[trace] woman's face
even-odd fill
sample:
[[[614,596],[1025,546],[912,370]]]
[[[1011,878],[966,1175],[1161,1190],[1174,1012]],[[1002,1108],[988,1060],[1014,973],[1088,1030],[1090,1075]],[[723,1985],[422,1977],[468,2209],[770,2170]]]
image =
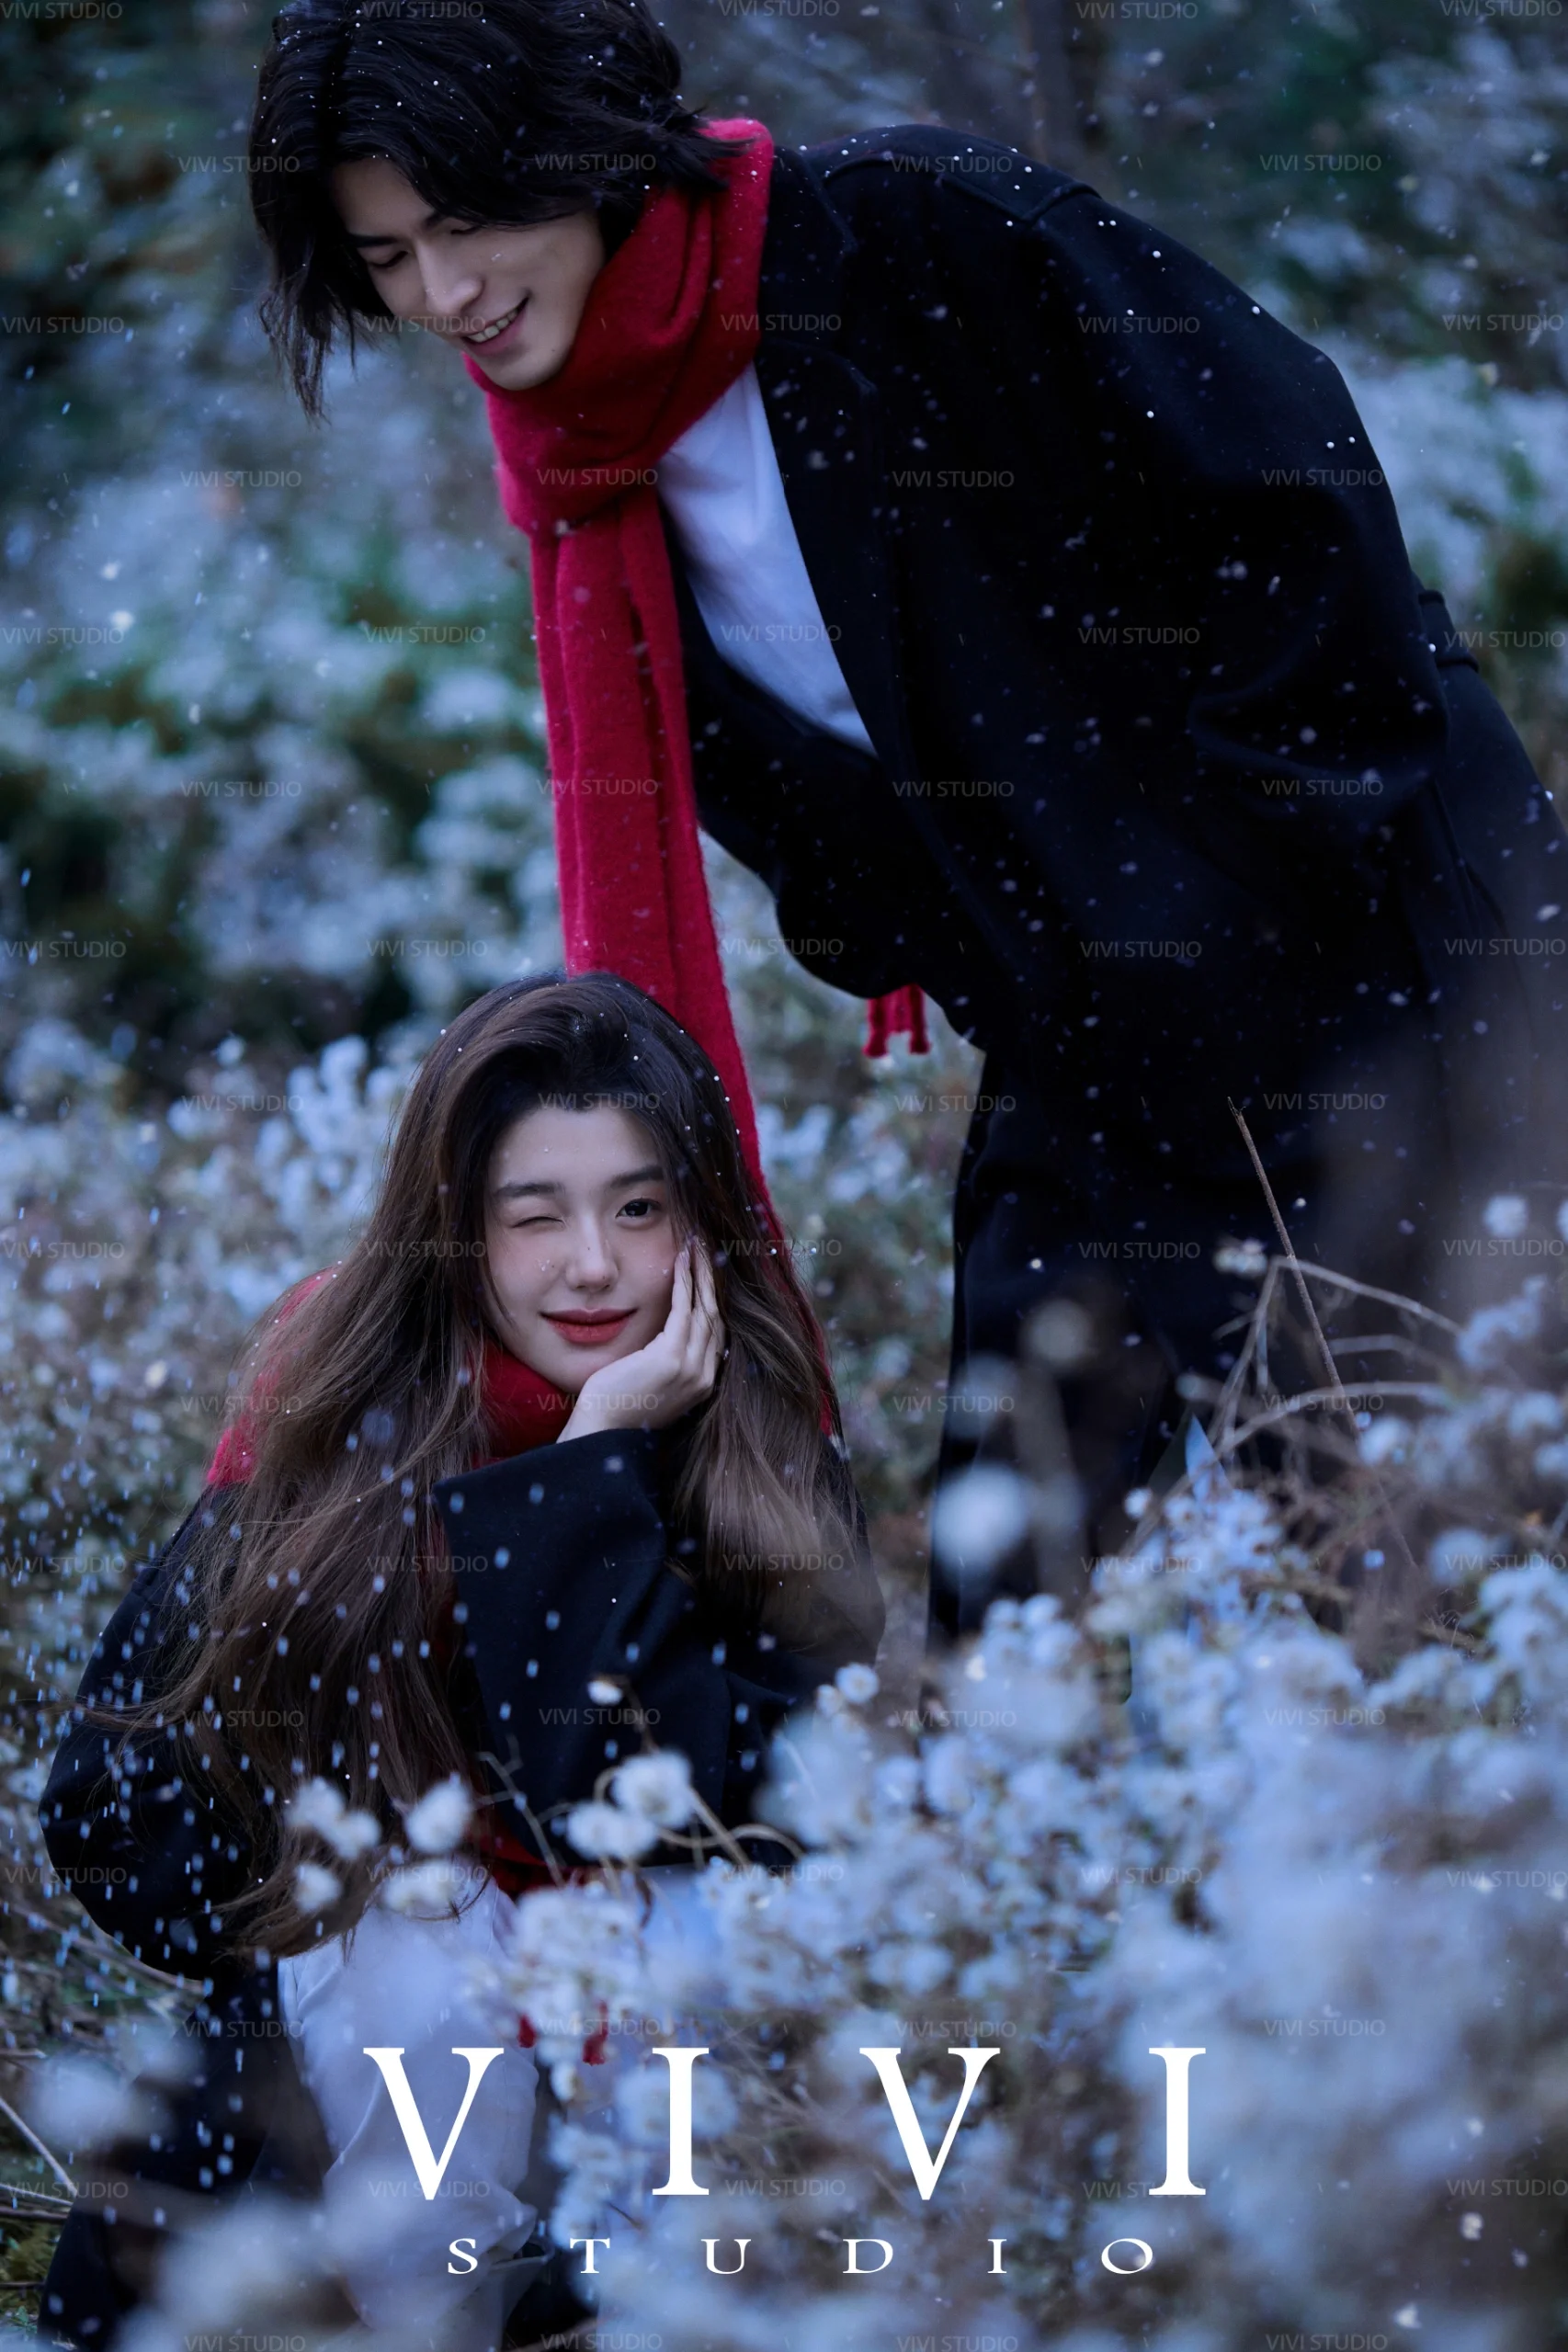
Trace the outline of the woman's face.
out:
[[[663,1328],[670,1311],[676,1249],[683,1236],[673,1220],[669,1190],[650,1131],[635,1117],[610,1106],[577,1110],[541,1105],[506,1129],[493,1152],[484,1201],[487,1261],[498,1335],[507,1349],[566,1394],[576,1395],[591,1373],[643,1347]]]
[[[597,215],[591,209],[534,225],[478,227],[437,214],[392,163],[377,159],[340,165],[331,176],[333,198],[350,241],[358,248],[378,293],[395,317],[424,326],[472,356],[486,376],[503,389],[520,391],[543,383],[562,367],[572,348],[594,278],[607,257]]]

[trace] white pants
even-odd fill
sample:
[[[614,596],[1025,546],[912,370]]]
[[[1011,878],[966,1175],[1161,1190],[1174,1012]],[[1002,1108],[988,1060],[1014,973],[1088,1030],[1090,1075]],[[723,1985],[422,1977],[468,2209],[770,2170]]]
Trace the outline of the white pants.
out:
[[[327,2228],[344,2281],[366,2324],[399,2344],[429,2345],[441,2352],[495,2352],[508,2311],[540,2267],[536,2260],[508,2261],[528,2238],[539,2216],[518,2195],[528,2171],[537,2080],[533,2055],[517,2043],[517,2013],[489,2005],[469,1982],[471,1963],[500,1959],[512,1905],[487,1878],[478,1897],[456,1918],[371,1908],[352,1934],[278,1964],[280,2001],[304,2080],[317,2106],[334,2159],[323,2187]],[[368,2046],[402,2051],[403,2073],[437,2162],[468,2087],[469,2064],[453,2048],[498,2046],[505,2053],[487,2066],[435,2198],[426,2199],[380,2065],[363,2054]]]

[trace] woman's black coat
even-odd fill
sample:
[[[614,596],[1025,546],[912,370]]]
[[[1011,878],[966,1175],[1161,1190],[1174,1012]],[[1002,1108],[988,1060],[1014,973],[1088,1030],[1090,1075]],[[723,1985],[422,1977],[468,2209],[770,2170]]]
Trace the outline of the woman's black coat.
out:
[[[690,1585],[669,1563],[666,1446],[655,1433],[619,1431],[535,1448],[436,1489],[451,1553],[461,1646],[460,1711],[471,1754],[483,1757],[503,1822],[530,1848],[533,1819],[553,1828],[562,1809],[591,1795],[597,1774],[642,1744],[621,1708],[595,1703],[589,1683],[611,1677],[633,1694],[657,1744],[687,1755],[699,1795],[731,1827],[751,1822],[768,1736],[785,1714],[848,1660],[876,1655],[882,1608],[866,1551],[822,1581],[810,1652],[721,1631]],[[140,2298],[162,2236],[213,2195],[244,2184],[308,2191],[329,2160],[296,2071],[270,1974],[236,1960],[224,1946],[223,1914],[256,1879],[250,1848],[212,1793],[163,1739],[135,1741],[115,1774],[119,1733],[77,1711],[57,1754],[40,1809],[51,1860],[93,1917],[139,1959],[206,1985],[191,2026],[198,2063],[156,2142],[114,2151],[113,2168],[130,2183],[129,2202],[78,2204],[66,2224],[43,2294],[40,2333],[55,2340],[102,2347]],[[156,1688],[157,1663],[188,1604],[187,1540],[200,1513],[224,1506],[216,1487],[127,1594],[98,1642],[77,1692],[76,1708],[117,1709]],[[779,1859],[782,1847],[753,1844],[756,1859]],[[858,1515],[846,1472],[838,1471],[846,1503]]]
[[[1267,1165],[1298,1170],[1333,1147],[1310,1090],[1399,1061],[1416,1072],[1375,1132],[1375,1148],[1448,1153],[1467,1197],[1559,1174],[1568,1142],[1568,1065],[1560,1048],[1568,861],[1562,825],[1436,595],[1419,589],[1377,460],[1335,366],[1194,254],[1063,175],[992,143],[919,126],[777,156],[761,288],[760,386],[802,553],[839,661],[877,751],[872,760],[801,723],[733,669],[698,617],[673,529],[697,785],[703,824],[776,891],[783,936],[812,972],[859,995],[915,980],[1050,1108],[1059,1140],[1125,1211],[1146,1194],[1253,1179],[1229,1103],[1244,1108]]]

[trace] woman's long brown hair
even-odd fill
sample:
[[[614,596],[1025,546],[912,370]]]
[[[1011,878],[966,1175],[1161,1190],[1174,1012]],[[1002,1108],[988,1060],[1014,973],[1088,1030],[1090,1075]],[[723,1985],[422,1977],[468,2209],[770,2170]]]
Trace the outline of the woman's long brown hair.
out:
[[[852,1502],[823,1429],[839,1427],[817,1322],[747,1173],[721,1081],[692,1039],[645,994],[615,975],[525,980],[485,994],[446,1028],[419,1070],[394,1132],[380,1195],[361,1239],[326,1278],[253,1334],[234,1415],[255,1459],[248,1483],[211,1489],[194,1526],[181,1585],[180,1642],[149,1674],[141,1703],[111,1718],[131,1737],[155,1731],[186,1745],[252,1845],[258,1883],[224,1918],[231,1942],[286,1955],[352,1923],[369,1894],[369,1866],[347,1872],[344,1902],[308,1919],[294,1902],[297,1864],[321,1849],[281,1816],[301,1777],[322,1776],[397,1837],[401,1812],[447,1775],[472,1771],[454,1721],[440,1638],[452,1587],[430,1491],[487,1451],[477,1368],[493,1320],[484,1253],[484,1198],[492,1153],[507,1128],[542,1101],[579,1109],[610,1102],[645,1123],[667,1175],[676,1226],[704,1237],[715,1262],[727,1348],[712,1394],[682,1426],[671,1545],[720,1618],[800,1639],[817,1563],[853,1558]]]

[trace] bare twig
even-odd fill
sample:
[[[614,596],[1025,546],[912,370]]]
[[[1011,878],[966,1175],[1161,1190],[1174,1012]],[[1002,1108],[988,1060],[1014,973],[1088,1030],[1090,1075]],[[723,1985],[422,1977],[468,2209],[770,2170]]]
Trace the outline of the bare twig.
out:
[[[1213,1450],[1222,1459],[1233,1453],[1260,1430],[1299,1417],[1314,1404],[1335,1400],[1335,1392],[1314,1391],[1279,1399],[1266,1411],[1239,1426],[1220,1433]],[[1199,1481],[1212,1469],[1211,1463],[1201,1462],[1184,1473],[1153,1501],[1139,1522],[1131,1540],[1141,1541],[1145,1528],[1152,1529],[1172,1504],[1194,1493]],[[1385,1395],[1395,1392],[1390,1384],[1358,1385],[1340,1392],[1348,1395]],[[1419,1393],[1441,1399],[1444,1392],[1412,1384],[1399,1392]]]
[[[40,2137],[26,2121],[4,2098],[0,2096],[0,2112],[48,2164],[74,2199],[77,2193],[76,2184],[65,2168]]]
[[[1355,1415],[1343,1389],[1338,1368],[1320,1323],[1306,1278],[1306,1267],[1297,1256],[1277,1199],[1242,1111],[1232,1101],[1231,1108],[1267,1200],[1289,1267],[1295,1275],[1301,1302],[1340,1406],[1352,1430],[1358,1434]],[[1386,1496],[1381,1481],[1374,1470],[1369,1480],[1382,1505],[1389,1533],[1415,1585],[1420,1585],[1421,1574]],[[1407,1304],[1393,1294],[1370,1290],[1348,1278],[1339,1279],[1317,1268],[1349,1295],[1372,1296],[1386,1303]],[[1428,1314],[1430,1321],[1446,1320]]]
[[[1300,1298],[1331,1385],[1338,1393],[1338,1402],[1354,1426],[1354,1414],[1341,1389],[1337,1367],[1318,1317],[1308,1285],[1299,1267],[1294,1248],[1273,1189],[1242,1110],[1232,1101],[1229,1106],[1238,1127],[1267,1204],[1288,1268],[1294,1271]]]
[[[567,1883],[566,1874],[554,1852],[550,1835],[516,1785],[512,1768],[513,1764],[521,1760],[515,1735],[512,1740],[512,1757],[505,1764],[491,1751],[479,1752],[478,1760],[491,1767],[506,1788],[513,1803],[522,1813],[530,1833],[536,1840],[541,1859],[548,1865],[558,1888]],[[491,1798],[484,1801],[488,1806],[499,1803],[499,1799]]]
[[[0,2196],[8,2197],[11,2201],[8,2210],[14,2212],[23,2210],[16,2200],[24,2199],[28,2210],[37,2210],[44,2216],[68,2212],[72,2205],[69,2199],[36,2188],[28,2184],[0,2181]]]
[[[1428,1619],[1420,1629],[1423,1632],[1441,1639],[1450,1647],[1462,1650],[1470,1654],[1479,1654],[1485,1649],[1485,1643],[1480,1637],[1465,1632],[1459,1625],[1449,1626],[1435,1619]]]
[[[1313,1262],[1290,1256],[1279,1261],[1285,1270],[1320,1278],[1353,1296],[1368,1299],[1393,1307],[1436,1325],[1455,1337],[1461,1327],[1450,1319],[1403,1294],[1392,1293]]]
[[[738,1844],[739,1839],[750,1835],[766,1837],[787,1847],[796,1860],[802,1858],[805,1848],[789,1834],[768,1824],[751,1823],[741,1824],[732,1830],[725,1825],[699,1796],[694,1793],[695,1809],[710,1826],[710,1835],[688,1839],[671,1834],[668,1842],[689,1846],[694,1853],[706,1851],[715,1845],[723,1845],[742,1866],[750,1866],[751,1858]]]
[[[1432,1404],[1447,1402],[1445,1392],[1430,1383],[1410,1382],[1400,1383],[1367,1382],[1328,1390],[1305,1391],[1283,1399],[1223,1437],[1221,1445],[1215,1448],[1216,1453],[1233,1451],[1263,1429],[1329,1402],[1366,1397],[1408,1396]]]
[[[1363,1282],[1292,1255],[1269,1259],[1256,1301],[1248,1314],[1222,1327],[1225,1333],[1244,1328],[1248,1335],[1224,1384],[1214,1392],[1219,1407],[1218,1426],[1223,1430],[1233,1423],[1238,1400],[1247,1387],[1249,1371],[1256,1368],[1256,1384],[1266,1391],[1271,1386],[1268,1369],[1268,1335],[1273,1304],[1280,1277],[1291,1273],[1301,1280],[1320,1280],[1346,1294],[1383,1304],[1434,1326],[1452,1337],[1460,1327],[1446,1317],[1411,1299]],[[1354,1345],[1358,1352],[1382,1341],[1380,1335],[1376,1342],[1358,1337]],[[1429,1349],[1415,1350],[1440,1364],[1444,1359]]]

